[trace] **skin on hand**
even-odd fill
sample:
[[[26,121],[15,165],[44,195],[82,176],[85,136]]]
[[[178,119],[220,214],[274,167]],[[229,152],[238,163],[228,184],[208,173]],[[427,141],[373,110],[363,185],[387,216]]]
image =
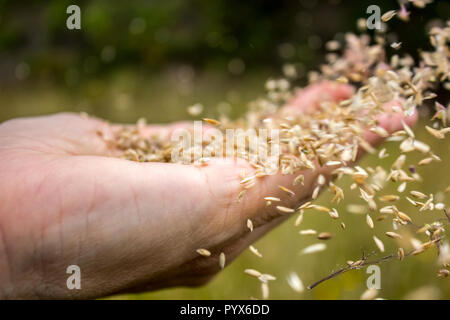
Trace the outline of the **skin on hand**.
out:
[[[295,176],[280,174],[259,179],[256,185],[247,192],[241,203],[235,201],[242,188],[239,175],[243,169],[250,175],[253,169],[246,161],[239,159],[215,159],[204,167],[167,163],[140,163],[114,158],[114,153],[98,134],[99,129],[107,136],[112,134],[113,127],[103,121],[72,114],[59,114],[50,116],[13,120],[0,124],[0,298],[94,298],[116,293],[142,291],[181,285],[191,286],[204,284],[219,271],[219,253],[224,251],[228,264],[252,243],[288,217],[277,212],[274,206],[266,207],[263,197],[274,196],[282,199],[281,205],[289,207],[309,200],[319,173],[329,177],[333,168],[306,171],[304,186],[295,186],[295,196],[289,198],[277,185],[291,186]],[[345,100],[354,92],[350,86],[325,83],[308,86],[282,112],[306,112],[324,100]],[[78,265],[81,270],[82,290],[69,290],[66,285],[67,275],[66,270],[69,265]],[[391,132],[401,128],[401,115],[388,114],[380,118],[380,125]],[[178,123],[167,126],[148,126],[144,131],[148,134],[156,133],[167,136],[174,130],[187,124]],[[197,248],[207,248],[213,256],[206,258],[195,253]],[[373,145],[379,144],[379,137],[368,132],[365,138]],[[403,120],[411,126],[416,122],[416,115]],[[247,218],[253,221],[254,229],[251,233],[246,226]],[[385,107],[390,108],[395,101]]]

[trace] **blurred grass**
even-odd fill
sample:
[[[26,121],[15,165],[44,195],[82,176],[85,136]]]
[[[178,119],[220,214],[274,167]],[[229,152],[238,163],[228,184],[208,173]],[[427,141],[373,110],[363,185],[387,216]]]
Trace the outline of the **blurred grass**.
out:
[[[84,111],[114,122],[134,122],[140,117],[146,117],[151,123],[190,119],[185,106],[199,102],[206,106],[206,117],[217,115],[217,105],[224,101],[230,104],[232,117],[242,113],[248,101],[263,93],[263,82],[273,70],[263,70],[236,77],[224,76],[225,72],[204,72],[197,74],[188,66],[177,66],[157,76],[150,77],[122,70],[107,78],[93,79],[70,89],[52,85],[23,85],[20,89],[13,87],[1,87],[0,96],[3,105],[0,111],[0,121],[22,116],[32,116],[63,111]],[[378,222],[379,226],[374,232],[365,225],[365,215],[356,215],[345,212],[346,205],[350,203],[363,203],[356,192],[349,192],[349,181],[345,180],[338,184],[344,187],[346,198],[337,208],[347,228],[342,230],[338,222],[319,212],[307,212],[301,230],[310,228],[335,233],[335,238],[327,243],[328,247],[326,251],[306,256],[298,255],[301,249],[319,240],[299,235],[293,224],[295,216],[254,244],[265,258],[261,259],[246,251],[209,284],[200,288],[176,288],[141,294],[114,296],[120,299],[244,299],[261,296],[258,281],[242,273],[245,268],[252,268],[278,276],[278,280],[271,284],[271,299],[356,299],[366,288],[367,275],[364,270],[352,271],[326,282],[315,289],[301,294],[296,293],[289,288],[285,279],[289,272],[294,271],[298,273],[306,286],[318,280],[343,265],[346,261],[360,259],[362,250],[368,252],[376,250],[372,237],[375,233],[385,244],[387,253],[395,252],[396,248],[393,240],[386,238],[383,233],[391,228],[389,221]],[[437,298],[450,298],[450,279],[436,279],[436,250],[432,249],[421,255],[407,259],[401,263],[395,259],[380,265],[382,285],[380,296],[387,299],[400,299],[409,294]],[[425,179],[420,183],[411,183],[406,192],[412,188],[419,189],[426,193],[436,193],[450,185],[450,148],[449,139],[438,141],[423,131],[423,120],[416,132],[418,139],[427,142],[444,161],[417,170]],[[368,156],[360,163],[364,167],[381,165],[387,167],[399,154],[396,143],[384,143],[391,157],[381,161],[375,156]],[[427,212],[417,214],[408,203],[402,202],[400,207],[417,221],[430,221],[434,214]],[[329,192],[324,192],[318,201],[329,206],[331,198]],[[408,165],[417,163],[422,156],[414,153],[408,160]],[[386,194],[394,193],[392,184],[385,190]],[[448,207],[450,202],[446,193],[444,201]]]

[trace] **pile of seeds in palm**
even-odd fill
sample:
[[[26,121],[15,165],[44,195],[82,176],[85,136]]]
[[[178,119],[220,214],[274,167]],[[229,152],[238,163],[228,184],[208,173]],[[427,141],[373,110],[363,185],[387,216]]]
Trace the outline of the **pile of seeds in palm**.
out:
[[[345,191],[335,182],[348,175],[352,180],[349,192],[358,192],[362,203],[347,206],[346,212],[365,213],[368,228],[375,229],[377,220],[392,219],[392,229],[386,232],[384,238],[373,236],[374,247],[382,254],[385,250],[384,241],[410,242],[408,248],[399,247],[397,251],[381,259],[397,258],[402,260],[406,257],[418,255],[431,248],[437,249],[439,260],[438,276],[444,278],[450,274],[450,247],[445,238],[445,227],[450,220],[442,195],[450,192],[450,186],[445,190],[436,190],[436,194],[426,194],[409,186],[425,178],[420,176],[418,168],[440,162],[441,158],[424,142],[417,139],[412,129],[404,121],[400,130],[390,133],[378,124],[377,119],[386,112],[384,105],[390,101],[400,101],[391,112],[400,113],[407,117],[413,115],[420,106],[432,104],[435,111],[426,127],[427,132],[436,139],[445,141],[446,134],[450,132],[450,110],[435,92],[439,90],[450,90],[450,52],[448,44],[450,40],[450,20],[429,30],[429,39],[433,50],[420,52],[420,61],[416,61],[409,55],[394,54],[388,57],[386,47],[398,49],[402,43],[388,43],[382,31],[372,37],[365,33],[361,35],[347,34],[344,43],[330,41],[326,46],[330,52],[326,57],[327,63],[321,66],[320,70],[309,74],[309,83],[329,81],[339,84],[352,84],[357,90],[348,100],[338,102],[326,101],[314,109],[300,115],[284,113],[282,107],[295,96],[288,76],[296,71],[286,67],[286,79],[270,80],[266,82],[267,96],[250,103],[248,111],[243,118],[234,121],[222,116],[219,120],[203,119],[206,123],[224,131],[230,128],[280,130],[279,147],[281,154],[276,163],[258,157],[259,148],[270,150],[273,142],[270,138],[260,141],[257,148],[241,150],[236,145],[235,156],[247,160],[255,169],[254,175],[241,177],[242,190],[238,202],[245,198],[245,191],[255,185],[262,177],[277,173],[297,175],[293,185],[303,183],[303,172],[329,166],[334,168],[335,181],[328,181],[323,175],[319,175],[310,201],[293,208],[277,206],[279,198],[268,195],[261,200],[283,213],[293,213],[297,215],[296,226],[301,224],[304,213],[310,210],[325,211],[333,219],[340,219],[338,210],[313,203],[321,191],[329,190],[333,195],[333,202],[337,204],[344,198]],[[116,134],[116,146],[123,151],[122,157],[134,161],[174,162],[171,156],[174,149],[181,150],[180,143],[139,136],[139,124],[135,127],[125,127]],[[385,148],[377,152],[363,137],[367,130],[389,141],[397,141],[402,155],[392,161],[391,167],[364,168],[352,165],[361,149],[369,153],[376,153],[380,159],[390,158]],[[215,141],[202,146],[203,154],[198,154],[198,149],[184,150],[182,162],[207,164],[217,147],[222,145]],[[269,290],[268,283],[276,277],[248,268],[246,273],[259,279],[262,286],[262,298],[268,298]],[[393,17],[408,21],[409,12],[403,3],[400,9],[387,12],[381,17],[384,28]],[[442,212],[441,218],[424,224],[417,224],[413,216],[427,211]],[[297,274],[293,273],[288,276],[288,284],[296,291],[303,291],[303,285]],[[358,269],[368,265],[368,261],[362,259],[350,262],[341,271]],[[314,235],[321,240],[331,238],[331,233],[308,230],[300,230],[303,235]],[[304,249],[302,253],[307,254],[326,249],[326,245],[321,241]],[[419,163],[410,164],[406,156],[412,153],[423,154]],[[396,184],[396,194],[386,194],[382,191],[388,183]],[[194,105],[188,109],[191,114],[197,115],[202,112],[202,105]],[[376,297],[376,290],[370,289],[362,295],[363,300]],[[400,199],[406,199],[410,207],[400,208],[395,204]],[[212,256],[208,249],[198,249],[198,255]],[[221,252],[219,262],[222,269],[225,264],[225,255]],[[414,228],[415,236],[401,231],[405,228]],[[413,1],[418,6],[424,6],[428,1]],[[256,256],[261,254],[252,245],[250,249]],[[288,186],[280,186],[284,191],[293,193]],[[247,226],[249,230],[253,230],[253,223],[249,220]]]

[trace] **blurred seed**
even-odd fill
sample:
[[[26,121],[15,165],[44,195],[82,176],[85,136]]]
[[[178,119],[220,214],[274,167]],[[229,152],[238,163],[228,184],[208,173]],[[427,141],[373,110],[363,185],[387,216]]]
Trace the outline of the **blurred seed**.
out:
[[[397,13],[397,11],[395,10],[392,10],[388,11],[381,16],[381,20],[384,22],[387,22],[393,18]]]
[[[247,227],[250,231],[251,232],[252,232],[254,227],[253,228],[253,224],[251,220],[249,219],[247,219]]]
[[[398,248],[397,254],[400,261],[402,261],[403,260],[405,256],[404,249],[402,248]]]
[[[368,213],[366,216],[366,222],[368,226],[372,229],[374,228],[374,223],[372,219]]]
[[[226,261],[226,257],[224,253],[222,251],[219,256],[219,265],[221,269],[224,269]]]
[[[332,238],[334,236],[331,233],[327,232],[322,232],[316,237],[320,240],[328,240]]]
[[[402,236],[394,232],[387,232],[385,233],[386,235],[387,236],[394,239],[402,239]]]
[[[262,255],[254,246],[250,245],[249,248],[251,252],[255,255],[260,258],[262,258]]]
[[[385,250],[383,242],[378,238],[375,236],[373,236],[373,239],[376,245],[380,251],[380,252],[384,252]]]
[[[258,271],[253,269],[245,269],[244,272],[249,275],[253,277],[259,278],[262,274]]]
[[[288,285],[296,292],[300,293],[304,291],[304,287],[303,283],[297,273],[293,272],[292,272],[288,274],[287,279]]]
[[[314,244],[307,247],[302,250],[302,254],[310,254],[323,251],[326,249],[326,245],[323,243],[316,243],[318,244]]]
[[[206,257],[207,257],[211,256],[211,252],[206,249],[200,248],[201,249],[197,249],[196,252],[200,255]]]

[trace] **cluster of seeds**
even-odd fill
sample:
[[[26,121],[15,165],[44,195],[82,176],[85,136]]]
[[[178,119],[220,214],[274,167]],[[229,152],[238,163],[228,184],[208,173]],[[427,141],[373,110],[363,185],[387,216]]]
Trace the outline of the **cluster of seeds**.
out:
[[[204,119],[205,122],[222,130],[233,128],[278,130],[280,134],[278,163],[258,158],[258,151],[262,149],[269,150],[273,142],[269,137],[264,141],[259,141],[258,148],[241,150],[235,145],[236,156],[246,160],[256,169],[251,176],[241,176],[242,191],[238,197],[238,201],[244,200],[246,190],[252,188],[262,177],[279,173],[296,175],[293,186],[304,184],[304,173],[326,167],[331,168],[334,181],[347,176],[352,179],[350,192],[358,192],[362,202],[348,205],[345,211],[365,215],[365,221],[369,229],[376,229],[376,222],[387,219],[392,220],[392,230],[385,231],[385,239],[373,235],[374,246],[381,252],[385,251],[384,241],[392,240],[404,244],[409,242],[411,250],[399,246],[398,251],[382,259],[397,257],[401,260],[408,256],[417,255],[433,247],[438,249],[439,266],[438,277],[449,276],[450,247],[445,238],[445,227],[450,220],[450,216],[443,201],[450,188],[431,194],[425,194],[417,190],[410,190],[409,185],[423,179],[415,168],[443,161],[426,143],[417,139],[412,129],[404,121],[400,130],[390,133],[379,125],[378,118],[386,112],[384,105],[390,101],[402,101],[391,111],[408,117],[414,114],[417,108],[425,104],[433,103],[436,111],[430,120],[432,125],[426,127],[427,132],[436,139],[444,140],[449,132],[450,110],[438,101],[437,90],[450,90],[450,51],[448,45],[450,41],[450,21],[429,30],[432,51],[421,51],[421,60],[416,62],[410,55],[387,55],[386,47],[400,48],[401,43],[388,43],[383,33],[378,33],[373,40],[367,33],[360,35],[346,34],[345,44],[332,40],[325,46],[330,52],[320,70],[309,74],[310,83],[331,81],[337,84],[350,83],[357,89],[351,98],[338,102],[326,101],[316,108],[301,115],[291,114],[281,107],[290,101],[295,94],[288,79],[270,80],[266,83],[268,95],[251,103],[249,110],[243,118],[233,121],[223,116],[220,120]],[[122,157],[135,161],[171,162],[171,151],[181,147],[177,143],[139,136],[139,123],[136,127],[124,128],[117,133],[116,147],[123,151]],[[327,213],[334,220],[340,220],[339,210],[312,203],[322,191],[329,190],[333,195],[332,202],[337,205],[344,197],[344,190],[322,174],[318,176],[310,201],[295,207],[287,207],[280,205],[281,198],[268,195],[261,199],[268,206],[274,206],[281,214],[297,214],[296,226],[301,225],[305,212],[314,210]],[[375,149],[364,139],[367,130],[389,141],[398,142],[401,155],[393,161],[390,167],[365,168],[353,165],[361,151],[375,154]],[[263,299],[269,297],[269,282],[275,280],[273,276],[248,268],[245,273],[260,280]],[[442,219],[424,224],[415,224],[414,212],[435,211],[442,212]],[[395,17],[407,22],[410,14],[403,3],[399,11],[394,10],[386,12],[382,17],[384,24]],[[313,236],[320,240],[332,239],[334,234],[308,229],[299,231],[301,235]],[[297,292],[303,291],[303,284],[296,272],[288,276],[288,284]],[[209,153],[196,158],[194,162],[206,165],[217,140],[202,147]],[[319,242],[302,249],[304,255],[326,250],[326,243]],[[367,257],[356,261],[349,261],[343,270],[360,269],[368,264]],[[417,164],[407,167],[407,156],[411,153],[419,153],[424,155]],[[387,183],[396,183],[397,194],[383,194]],[[379,293],[370,288],[362,295],[361,299],[373,299]],[[199,115],[202,109],[201,105],[194,105],[188,109],[191,114]],[[404,209],[395,204],[401,199],[406,199],[411,206]],[[288,186],[278,186],[288,196],[296,195]],[[198,255],[210,257],[212,253],[205,249],[197,249]],[[378,152],[379,159],[390,158],[385,148]],[[429,1],[412,1],[416,7],[424,7]],[[220,268],[225,267],[225,253],[219,255]],[[249,250],[259,258],[263,255],[251,245]],[[417,237],[409,236],[405,228],[416,230]],[[246,223],[249,232],[253,231],[253,223],[250,219]],[[187,160],[191,161],[196,150],[192,150]],[[340,221],[341,228],[345,229],[345,224]]]

